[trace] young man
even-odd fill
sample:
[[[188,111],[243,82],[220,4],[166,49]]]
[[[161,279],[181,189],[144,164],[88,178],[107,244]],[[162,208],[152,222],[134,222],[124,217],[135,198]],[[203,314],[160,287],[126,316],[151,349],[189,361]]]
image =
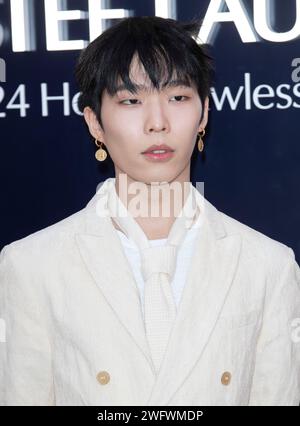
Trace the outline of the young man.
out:
[[[197,27],[156,17],[126,18],[106,31],[81,53],[76,72],[82,94],[79,103],[90,132],[99,148],[95,157],[102,162],[109,152],[115,167],[115,177],[105,180],[97,193],[84,209],[58,223],[6,246],[1,253],[0,274],[0,315],[6,323],[6,342],[0,345],[0,403],[7,405],[298,405],[300,398],[299,320],[300,316],[300,272],[292,250],[226,215],[210,204],[190,182],[190,162],[197,135],[199,151],[203,148],[202,136],[207,123],[210,67],[208,57],[192,37]],[[166,202],[169,208],[168,215],[160,211]]]

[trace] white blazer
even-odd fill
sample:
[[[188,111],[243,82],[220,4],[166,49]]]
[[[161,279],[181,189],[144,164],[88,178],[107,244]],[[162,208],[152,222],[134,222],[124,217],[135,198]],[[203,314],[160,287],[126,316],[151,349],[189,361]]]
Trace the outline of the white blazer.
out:
[[[300,396],[300,269],[290,248],[252,229],[221,212],[205,199],[206,223],[199,230],[194,255],[166,352],[158,376],[155,375],[146,338],[138,289],[117,233],[108,216],[100,217],[95,213],[98,195],[94,195],[85,208],[61,221],[4,247],[0,259],[0,317],[6,328],[6,341],[0,344],[0,405],[124,405],[195,406],[206,405],[299,405]]]

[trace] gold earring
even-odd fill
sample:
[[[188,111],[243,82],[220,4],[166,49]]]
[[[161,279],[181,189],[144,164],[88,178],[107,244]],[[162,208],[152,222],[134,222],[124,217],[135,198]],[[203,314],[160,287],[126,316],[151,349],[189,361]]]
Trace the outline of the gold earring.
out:
[[[102,143],[101,141],[99,146],[98,141],[99,140],[95,139],[95,144],[100,148],[96,151],[95,156],[95,157],[97,160],[102,162],[103,161],[107,158],[107,153],[102,147]]]
[[[205,130],[203,128],[202,132],[198,132],[199,139],[198,142],[198,149],[201,153],[203,151],[204,147],[204,143],[202,138],[203,138],[205,134]]]

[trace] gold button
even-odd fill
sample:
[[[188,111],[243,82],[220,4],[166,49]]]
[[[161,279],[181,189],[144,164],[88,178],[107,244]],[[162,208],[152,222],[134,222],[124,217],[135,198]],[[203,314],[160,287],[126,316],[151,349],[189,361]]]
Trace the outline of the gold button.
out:
[[[224,372],[222,375],[221,379],[221,383],[226,386],[229,385],[229,384],[231,380],[231,373],[229,372]]]
[[[103,385],[107,384],[110,380],[110,376],[108,372],[106,371],[100,371],[97,375],[97,379],[99,383]]]

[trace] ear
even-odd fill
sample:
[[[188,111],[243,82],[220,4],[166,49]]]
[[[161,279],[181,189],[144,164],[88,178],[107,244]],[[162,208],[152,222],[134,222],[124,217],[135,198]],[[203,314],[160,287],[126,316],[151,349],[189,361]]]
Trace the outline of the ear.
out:
[[[199,131],[200,131],[204,130],[207,124],[208,120],[208,114],[209,104],[209,100],[208,96],[207,96],[204,103],[203,109],[203,117],[199,126]]]
[[[85,107],[83,112],[84,116],[84,118],[88,126],[90,134],[96,139],[103,142],[104,137],[104,133],[96,117],[96,115],[93,110],[89,107]]]

